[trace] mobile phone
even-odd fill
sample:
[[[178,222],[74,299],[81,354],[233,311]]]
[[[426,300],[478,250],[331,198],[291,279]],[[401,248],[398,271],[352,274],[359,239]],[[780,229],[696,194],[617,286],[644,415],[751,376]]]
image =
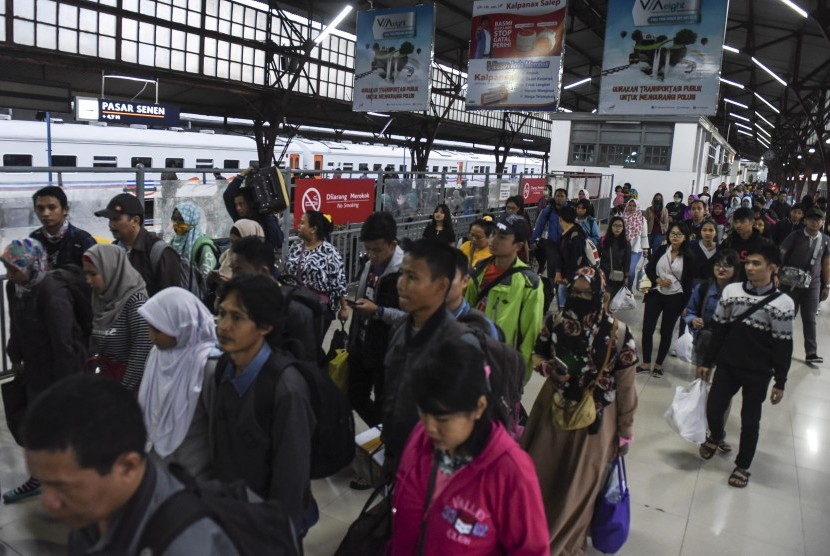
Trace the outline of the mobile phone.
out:
[[[348,298],[347,297],[346,302],[348,306],[353,308],[356,307],[357,303],[357,300]]]

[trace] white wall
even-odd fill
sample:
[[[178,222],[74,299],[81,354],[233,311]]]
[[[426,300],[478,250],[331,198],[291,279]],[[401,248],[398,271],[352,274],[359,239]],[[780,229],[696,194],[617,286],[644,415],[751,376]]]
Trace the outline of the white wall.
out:
[[[706,135],[704,127],[697,123],[675,123],[670,165],[669,171],[628,168],[617,166],[577,166],[568,164],[571,121],[565,120],[553,120],[551,134],[552,138],[549,170],[556,172],[584,172],[614,175],[614,185],[620,185],[629,181],[638,192],[641,206],[647,206],[654,194],[660,192],[668,203],[675,191],[682,191],[685,197],[692,193],[697,193],[707,184],[712,192],[727,176],[710,176],[706,174],[707,144],[703,142]]]

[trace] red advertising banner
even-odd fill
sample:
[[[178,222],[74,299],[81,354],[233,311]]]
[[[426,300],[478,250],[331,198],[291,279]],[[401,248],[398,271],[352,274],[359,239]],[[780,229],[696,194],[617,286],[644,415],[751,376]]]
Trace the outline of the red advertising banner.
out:
[[[525,178],[521,180],[521,192],[526,206],[528,205],[537,203],[544,193],[547,180],[546,178]]]
[[[297,228],[302,214],[309,210],[316,210],[331,216],[333,224],[340,224],[364,222],[369,215],[374,211],[375,199],[375,179],[353,179],[335,178],[333,179],[299,179],[295,180],[294,205],[294,227]]]

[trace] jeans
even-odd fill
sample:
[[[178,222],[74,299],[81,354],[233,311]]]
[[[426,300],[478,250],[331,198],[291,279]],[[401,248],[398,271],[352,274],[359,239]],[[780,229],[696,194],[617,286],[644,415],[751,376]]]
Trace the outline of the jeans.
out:
[[[561,284],[557,286],[557,300],[559,309],[564,308],[567,298],[567,290],[568,286]]]
[[[793,299],[795,306],[795,314],[801,313],[801,317],[804,340],[805,351],[805,355],[813,355],[817,353],[816,330],[816,313],[819,305],[820,295],[820,280],[814,280],[815,284],[808,288],[794,288],[792,289],[783,287],[782,290]]]
[[[719,443],[725,436],[724,425],[725,413],[734,395],[740,390],[742,391],[741,428],[738,454],[735,461],[736,466],[746,470],[750,468],[757,447],[762,409],[762,405],[766,397],[771,375],[758,370],[747,370],[718,366],[707,400],[707,419],[712,441]]]
[[[674,327],[684,307],[682,293],[665,295],[655,290],[645,296],[642,338],[643,361],[646,365],[650,364],[653,347],[653,336],[655,332],[658,318],[662,312],[662,319],[660,329],[660,340],[657,357],[655,363],[661,366],[669,351],[672,341]]]
[[[642,251],[637,253],[632,252],[629,272],[628,285],[629,289],[635,290],[634,284],[636,283],[639,284],[639,277],[635,275],[637,274],[636,268],[639,262],[643,255]]]
[[[652,253],[656,253],[657,250],[663,242],[664,238],[664,234],[660,233],[654,233],[648,235],[649,247]]]

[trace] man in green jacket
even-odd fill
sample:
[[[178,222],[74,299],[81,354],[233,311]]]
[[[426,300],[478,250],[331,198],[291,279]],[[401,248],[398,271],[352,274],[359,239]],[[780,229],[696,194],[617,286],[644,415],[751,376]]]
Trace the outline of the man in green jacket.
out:
[[[480,262],[475,268],[465,296],[471,306],[485,313],[504,333],[506,342],[521,352],[527,364],[526,382],[532,370],[531,359],[534,345],[543,325],[543,291],[537,274],[517,257],[530,235],[530,228],[522,216],[506,215],[499,220],[490,241],[491,257]]]

